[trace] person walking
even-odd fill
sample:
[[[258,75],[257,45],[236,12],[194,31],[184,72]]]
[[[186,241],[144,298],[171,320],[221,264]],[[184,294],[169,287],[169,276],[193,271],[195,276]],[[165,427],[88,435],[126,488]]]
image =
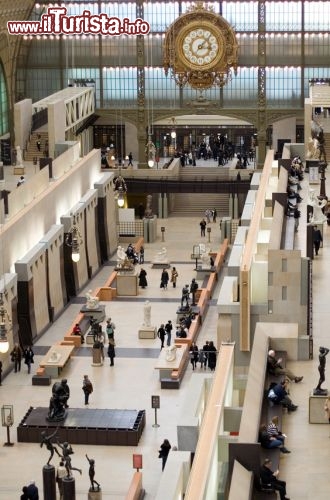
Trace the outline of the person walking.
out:
[[[197,366],[197,364],[199,357],[199,353],[198,346],[197,346],[194,341],[191,345],[191,346],[189,351],[190,361],[192,365],[192,368],[194,371]]]
[[[163,459],[162,460],[162,470],[164,470],[168,456],[169,452],[170,452],[171,446],[170,442],[166,439],[164,439],[164,440],[160,447],[159,454],[159,458]]]
[[[111,318],[108,318],[106,325],[106,333],[108,337],[108,340],[113,339],[114,337],[115,324],[111,321]]]
[[[169,279],[169,275],[166,269],[167,268],[164,268],[161,275],[161,283],[160,287],[164,289],[165,290],[167,290],[167,287]]]
[[[205,229],[207,224],[204,218],[203,218],[200,223],[200,229],[202,238],[204,236],[205,238]]]
[[[63,479],[67,474],[67,472],[63,460],[61,460],[57,469],[56,476],[56,480],[58,487],[60,498],[60,500],[64,499],[63,498]]]
[[[132,166],[133,168],[133,156],[131,151],[128,156],[129,162],[128,161],[128,166]]]
[[[108,348],[108,356],[110,360],[110,366],[114,366],[115,350],[115,342],[113,338],[111,339],[109,339]]]
[[[37,486],[36,486],[34,481],[31,481],[29,485],[27,487],[26,493],[29,499],[30,500],[39,500],[39,494]]]
[[[90,380],[89,379],[88,375],[84,375],[83,380],[83,385],[82,389],[84,393],[84,398],[85,406],[88,406],[89,404],[89,397],[90,395],[93,391],[93,386]]]
[[[173,326],[171,320],[170,320],[166,323],[165,327],[165,331],[167,335],[167,346],[170,346],[171,344],[171,337]]]
[[[317,225],[314,225],[313,228],[313,242],[315,253],[316,257],[317,256],[320,248],[320,246],[323,240],[321,232]]]
[[[142,264],[144,263],[144,247],[142,246],[140,247],[139,256],[139,263]]]
[[[217,215],[217,211],[215,207],[212,212],[213,216],[213,222],[216,223]]]
[[[148,286],[147,279],[146,280],[147,273],[145,269],[143,268],[141,268],[139,275],[139,286],[143,289],[144,289]]]
[[[161,342],[161,349],[163,349],[164,345],[165,336],[166,332],[164,327],[164,323],[163,325],[162,323],[158,330],[157,335]]]
[[[27,366],[28,370],[28,374],[30,374],[31,370],[31,364],[35,363],[34,362],[34,353],[31,346],[30,346],[24,350],[23,354],[24,362]]]
[[[36,141],[36,145],[39,152],[41,151],[41,144],[40,137],[39,135]]]
[[[175,267],[173,267],[171,273],[171,278],[170,280],[173,285],[173,288],[176,288],[176,284],[178,275],[178,273]]]
[[[10,354],[11,358],[11,360],[14,364],[14,369],[15,373],[21,370],[22,351],[18,343],[15,343],[14,347]]]

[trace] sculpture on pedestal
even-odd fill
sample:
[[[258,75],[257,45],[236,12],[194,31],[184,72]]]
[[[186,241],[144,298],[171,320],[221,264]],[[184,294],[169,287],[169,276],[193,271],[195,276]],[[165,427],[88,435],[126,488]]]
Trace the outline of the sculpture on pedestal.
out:
[[[93,459],[89,459],[89,458],[86,453],[86,455],[85,455],[89,463],[89,476],[91,484],[90,491],[100,491],[100,484],[94,479],[95,475],[95,460]],[[96,485],[96,489],[95,490],[94,485]]]
[[[165,351],[165,355],[166,361],[170,362],[175,360],[176,358],[176,352],[177,348],[174,344],[171,346],[167,347]]]
[[[67,477],[73,476],[72,475],[72,471],[75,470],[81,473],[82,475],[82,470],[74,467],[72,467],[71,461],[71,457],[70,455],[74,454],[74,452],[71,446],[68,442],[64,442],[62,445],[59,441],[57,442],[58,446],[62,449],[62,455],[65,467],[67,472]]]
[[[128,257],[123,247],[119,246],[118,245],[117,254],[117,268],[124,271],[129,271],[134,269],[134,266],[132,262]]]
[[[51,461],[54,455],[54,451],[60,458],[61,456],[56,447],[53,443],[52,440],[56,436],[57,432],[57,427],[54,432],[51,434],[47,436],[47,435],[46,431],[42,431],[41,434],[41,440],[40,447],[42,448],[44,444],[50,453],[50,454],[49,458],[46,465],[50,465],[50,461]]]
[[[309,196],[307,202],[307,204],[313,207],[313,214],[310,218],[309,222],[312,223],[320,224],[324,223],[327,219],[322,210],[327,204],[327,200],[325,199],[319,199],[315,194],[315,190],[310,188],[309,192]]]
[[[150,301],[147,300],[144,305],[144,319],[143,326],[150,327],[151,325],[151,306]]]
[[[144,217],[147,218],[153,218],[152,201],[152,195],[148,194],[146,198],[146,207]]]
[[[325,389],[321,389],[321,386],[325,380],[325,375],[326,357],[330,350],[324,347],[320,347],[319,350],[319,364],[318,368],[319,374],[320,375],[318,384],[316,388],[314,389],[313,394],[316,395],[327,395],[328,391]]]
[[[187,284],[183,287],[182,291],[181,304],[181,309],[185,309],[184,308],[188,309],[189,307],[189,285]]]
[[[52,395],[50,399],[49,408],[47,419],[49,421],[61,421],[65,419],[66,415],[66,408],[68,407],[67,402],[69,398],[69,391],[66,379],[64,379],[60,382],[54,382],[52,389]]]
[[[94,296],[92,296],[92,290],[90,290],[86,293],[85,298],[86,296],[86,308],[91,310],[96,309],[99,307],[99,301],[98,297]]]
[[[317,156],[312,157],[315,157],[327,164],[327,161],[325,147],[325,143],[324,132],[322,126],[314,120],[312,120],[311,125],[311,137],[314,143],[314,150],[313,154]]]
[[[20,146],[16,146],[16,165],[19,166],[23,166],[22,150],[21,150]]]

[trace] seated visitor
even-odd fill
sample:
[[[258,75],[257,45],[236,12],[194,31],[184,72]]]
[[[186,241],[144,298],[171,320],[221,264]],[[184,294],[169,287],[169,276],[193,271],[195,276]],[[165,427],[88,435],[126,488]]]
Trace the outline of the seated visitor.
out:
[[[294,411],[298,408],[298,406],[293,404],[293,403],[288,394],[286,390],[286,381],[282,380],[280,383],[275,385],[271,388],[270,389],[268,393],[268,399],[274,404],[280,404],[285,408],[287,408],[289,412]]]
[[[81,339],[81,343],[84,343],[84,336],[78,323],[76,323],[73,329],[73,335],[80,335]]]
[[[282,358],[276,358],[276,355],[274,350],[269,350],[267,358],[267,370],[268,374],[277,376],[281,376],[283,375],[287,377],[290,381],[293,381],[297,383],[302,381],[303,377],[304,376],[299,376],[299,377],[293,374],[289,369],[285,368],[285,369],[281,366]]]
[[[269,436],[270,437],[274,437],[279,440],[284,444],[285,439],[286,435],[281,432],[278,425],[279,420],[278,416],[274,416],[271,420],[267,426],[267,432]]]
[[[267,431],[267,427],[264,423],[260,426],[259,435],[259,439],[258,439],[262,447],[268,449],[279,448],[282,453],[290,453],[290,452],[283,444],[282,440],[278,439],[277,438],[273,436],[269,436],[268,432]]]
[[[270,459],[266,458],[260,470],[260,481],[262,486],[270,487],[279,492],[280,496],[280,500],[290,500],[286,495],[286,482],[278,479],[279,469],[273,472],[271,466],[272,468],[272,463]]]

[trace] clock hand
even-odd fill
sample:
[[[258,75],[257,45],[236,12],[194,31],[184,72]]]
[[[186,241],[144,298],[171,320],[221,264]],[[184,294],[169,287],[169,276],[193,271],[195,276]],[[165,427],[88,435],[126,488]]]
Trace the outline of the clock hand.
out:
[[[206,40],[201,43],[203,44],[198,45],[197,51],[198,50],[204,49],[203,48],[203,47],[207,41]]]

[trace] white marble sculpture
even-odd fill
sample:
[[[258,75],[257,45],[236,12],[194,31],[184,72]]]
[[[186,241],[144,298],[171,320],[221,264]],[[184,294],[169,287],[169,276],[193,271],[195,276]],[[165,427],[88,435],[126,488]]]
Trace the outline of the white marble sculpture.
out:
[[[165,353],[165,357],[166,361],[170,362],[175,360],[176,358],[176,352],[177,348],[174,344],[166,348]]]
[[[310,218],[309,222],[315,224],[321,224],[328,220],[327,219],[322,210],[326,205],[328,200],[324,199],[320,199],[316,196],[315,191],[314,189],[310,189],[307,204],[313,207],[313,214]]]
[[[147,300],[144,305],[144,317],[143,326],[146,327],[150,327],[151,325],[151,306],[150,301]]]
[[[86,294],[86,308],[89,309],[93,310],[98,308],[99,304],[99,300],[98,297],[94,296],[92,296],[92,290],[89,290]]]
[[[164,246],[160,251],[158,251],[155,258],[155,262],[160,262],[160,263],[168,261],[167,260],[167,250]]]
[[[23,166],[23,162],[22,153],[20,146],[16,146],[16,165],[19,166]]]
[[[208,246],[207,248],[204,246],[203,252],[201,248],[201,253],[202,267],[209,267],[210,265],[210,259],[209,255],[210,249]]]

